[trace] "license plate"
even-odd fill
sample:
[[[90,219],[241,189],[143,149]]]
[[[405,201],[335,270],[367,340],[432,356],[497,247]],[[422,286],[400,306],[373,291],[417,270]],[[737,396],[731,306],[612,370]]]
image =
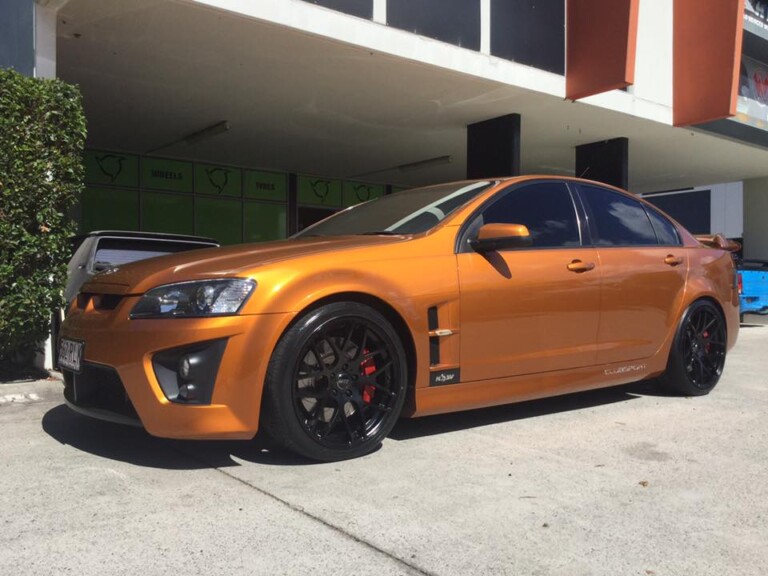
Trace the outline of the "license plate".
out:
[[[85,343],[82,341],[78,341],[62,338],[60,342],[59,349],[58,363],[60,368],[68,369],[74,372],[79,372]]]

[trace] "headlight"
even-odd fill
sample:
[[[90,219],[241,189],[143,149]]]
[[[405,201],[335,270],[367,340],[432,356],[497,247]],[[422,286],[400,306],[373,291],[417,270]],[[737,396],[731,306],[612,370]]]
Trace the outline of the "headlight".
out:
[[[154,288],[145,293],[129,314],[131,319],[154,318],[173,318],[234,315],[239,311],[256,286],[256,282],[250,279],[222,279],[185,282],[165,285]]]

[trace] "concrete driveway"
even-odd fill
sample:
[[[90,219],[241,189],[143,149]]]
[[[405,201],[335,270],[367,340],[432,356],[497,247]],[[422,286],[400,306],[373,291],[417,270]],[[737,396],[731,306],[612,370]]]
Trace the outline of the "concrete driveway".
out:
[[[743,326],[738,345],[729,356],[724,377],[710,396],[693,399],[660,395],[647,383],[547,400],[399,423],[381,450],[362,459],[336,464],[312,464],[254,443],[179,442],[152,438],[140,430],[89,420],[62,406],[60,381],[0,385],[0,573],[11,575],[71,574],[86,575],[372,574],[487,575],[768,575],[768,325]]]

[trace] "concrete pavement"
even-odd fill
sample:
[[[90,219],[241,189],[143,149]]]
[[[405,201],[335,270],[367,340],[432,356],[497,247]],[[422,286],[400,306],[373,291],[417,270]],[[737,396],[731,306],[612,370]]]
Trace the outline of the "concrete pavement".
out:
[[[178,442],[152,438],[141,430],[91,420],[73,413],[61,403],[61,383],[54,381],[0,385],[0,574],[69,574],[226,574],[635,575],[768,575],[768,354],[768,325],[743,326],[738,344],[729,356],[724,377],[710,396],[692,399],[659,395],[648,382],[560,398],[401,422],[380,451],[358,460],[333,464],[312,464],[257,443]]]

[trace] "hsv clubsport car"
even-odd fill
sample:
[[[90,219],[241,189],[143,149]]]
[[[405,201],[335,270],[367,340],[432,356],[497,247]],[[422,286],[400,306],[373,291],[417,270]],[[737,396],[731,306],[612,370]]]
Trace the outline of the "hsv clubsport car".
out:
[[[455,183],[400,192],[347,209],[284,241],[195,251],[117,267],[94,277],[73,300],[59,340],[67,403],[78,412],[139,425],[155,436],[197,439],[250,439],[262,428],[284,446],[309,458],[330,461],[362,455],[375,449],[399,419],[539,398],[655,378],[669,389],[685,395],[705,395],[716,385],[739,329],[739,299],[734,268],[725,238],[708,238],[705,245],[651,205],[623,191],[585,180],[531,176]]]

